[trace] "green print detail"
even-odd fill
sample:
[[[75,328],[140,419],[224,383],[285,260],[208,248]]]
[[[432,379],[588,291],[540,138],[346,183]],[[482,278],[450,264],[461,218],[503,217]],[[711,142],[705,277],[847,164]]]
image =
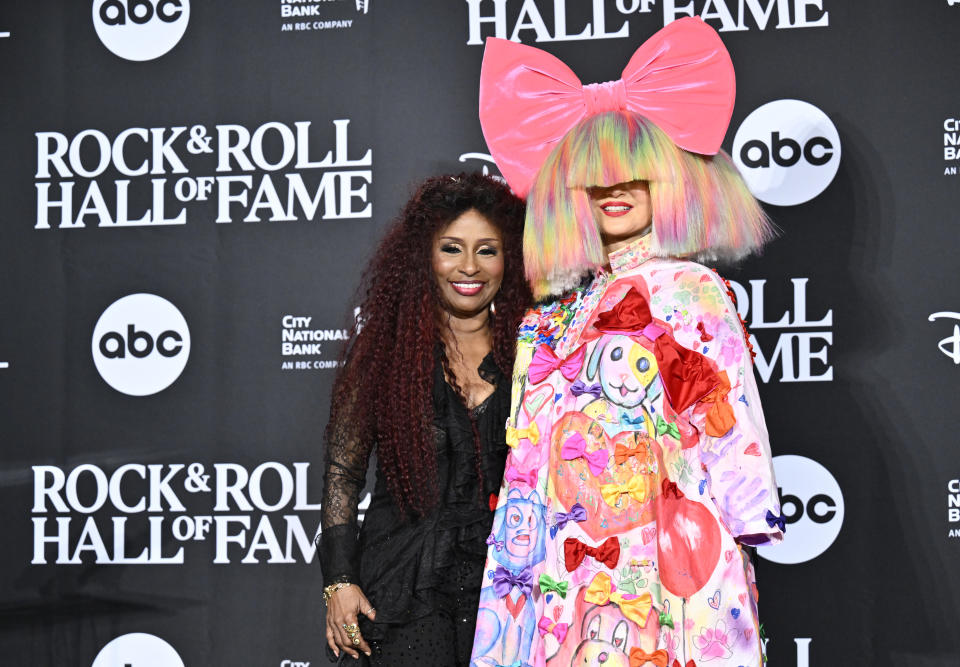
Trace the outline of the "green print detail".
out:
[[[692,292],[688,290],[679,290],[674,293],[674,297],[682,304],[687,307],[691,302],[692,296]]]
[[[621,569],[620,574],[620,581],[617,587],[627,593],[634,594],[638,594],[646,588],[648,581],[639,570],[631,572],[631,568],[628,566]]]
[[[673,468],[677,478],[685,485],[693,483],[693,470],[690,464],[684,457],[680,456],[676,460],[672,462],[671,467]]]

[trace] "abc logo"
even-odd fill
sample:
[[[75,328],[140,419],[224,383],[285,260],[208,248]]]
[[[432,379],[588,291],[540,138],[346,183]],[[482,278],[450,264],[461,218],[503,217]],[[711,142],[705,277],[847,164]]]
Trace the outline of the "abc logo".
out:
[[[843,521],[844,503],[840,488],[832,474],[817,462],[805,457],[793,455],[774,456],[773,463],[780,494],[781,509],[787,528],[784,540],[781,544],[758,548],[757,553],[766,559],[781,564],[795,564],[812,560],[826,551],[838,536]]]
[[[153,395],[171,385],[181,374],[189,357],[190,339],[188,326],[180,311],[169,301],[151,294],[133,294],[120,299],[108,307],[100,317],[94,329],[92,347],[94,362],[99,373],[110,386],[123,393],[135,396]]]
[[[177,44],[185,32],[189,19],[190,8],[189,0],[93,0],[93,23],[101,42],[114,54],[127,60],[138,61],[152,60],[165,54]]]
[[[115,638],[103,647],[94,660],[91,667],[184,667],[184,662],[173,647],[165,641],[156,636],[144,633],[131,633]]]
[[[733,159],[753,194],[763,202],[780,206],[796,205],[811,200],[825,190],[835,176],[840,162],[840,140],[836,129],[829,117],[815,106],[798,100],[778,100],[759,107],[744,120],[736,134],[733,145]]]

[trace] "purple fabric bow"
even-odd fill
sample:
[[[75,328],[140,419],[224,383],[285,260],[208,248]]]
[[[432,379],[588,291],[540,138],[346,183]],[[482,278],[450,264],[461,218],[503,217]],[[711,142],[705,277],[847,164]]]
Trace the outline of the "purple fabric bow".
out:
[[[532,592],[532,581],[533,579],[530,567],[525,567],[515,575],[505,568],[501,566],[497,566],[493,580],[493,586],[495,594],[501,598],[509,594],[513,587],[519,588],[522,593],[529,594]]]
[[[556,523],[550,529],[551,538],[555,538],[558,531],[564,527],[568,521],[573,521],[580,522],[586,520],[587,516],[586,510],[580,503],[576,503],[571,507],[571,511],[568,513],[559,512],[555,514]]]
[[[603,449],[588,453],[586,450],[587,443],[580,433],[575,433],[565,441],[561,448],[561,457],[565,460],[573,460],[581,457],[585,459],[591,472],[595,476],[600,475],[606,467],[610,456],[609,452]]]
[[[784,519],[782,514],[779,516],[773,514],[771,510],[767,510],[766,515],[766,521],[772,529],[775,525],[779,528],[781,532],[785,532],[786,528],[786,523]]]
[[[504,542],[496,540],[494,535],[490,534],[486,539],[486,545],[493,545],[497,551],[501,551],[504,547]]]
[[[600,398],[602,394],[602,390],[600,384],[586,385],[582,380],[577,380],[570,388],[571,393],[575,396],[579,396],[583,394],[590,394],[596,399]]]

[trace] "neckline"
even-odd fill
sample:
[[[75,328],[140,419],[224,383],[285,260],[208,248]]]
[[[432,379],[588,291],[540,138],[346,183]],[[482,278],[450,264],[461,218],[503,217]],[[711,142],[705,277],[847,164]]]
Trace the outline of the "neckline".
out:
[[[653,246],[652,233],[648,233],[613,252],[608,255],[611,271],[613,273],[620,273],[635,268],[647,260],[655,256],[652,247]]]
[[[492,348],[483,358],[477,368],[480,379],[493,387],[493,391],[481,401],[472,407],[466,404],[447,379],[441,365],[438,363],[440,377],[447,391],[455,398],[456,402],[463,406],[469,414],[475,414],[487,405],[493,398],[503,379],[503,375],[496,363]]]

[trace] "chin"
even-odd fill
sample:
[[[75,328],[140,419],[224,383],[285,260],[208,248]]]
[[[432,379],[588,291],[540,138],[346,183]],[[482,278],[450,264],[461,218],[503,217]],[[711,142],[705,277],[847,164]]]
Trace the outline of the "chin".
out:
[[[490,300],[477,298],[467,299],[457,294],[458,299],[448,299],[448,305],[451,313],[463,317],[471,317],[479,314],[489,307]]]

